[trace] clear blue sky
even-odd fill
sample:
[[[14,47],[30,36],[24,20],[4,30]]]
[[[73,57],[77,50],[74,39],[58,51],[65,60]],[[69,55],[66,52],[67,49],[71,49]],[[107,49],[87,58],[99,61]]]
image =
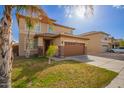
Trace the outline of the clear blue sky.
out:
[[[116,8],[112,6],[94,6],[94,15],[89,18],[81,18],[77,16],[73,17],[70,18],[65,16],[65,11],[64,7],[54,6],[49,5],[47,6],[42,6],[45,11],[49,17],[54,19],[58,21],[56,22],[63,25],[70,26],[76,28],[76,31],[75,29],[74,34],[80,34],[85,32],[94,31],[94,30],[97,31],[102,31],[106,32],[110,34],[116,38],[123,38],[124,40],[124,8]],[[13,14],[13,25],[12,27],[14,39],[18,41],[18,37],[19,35],[18,30],[19,32],[18,27],[15,15],[14,16],[14,11]],[[0,5],[0,13],[1,15],[2,8]]]

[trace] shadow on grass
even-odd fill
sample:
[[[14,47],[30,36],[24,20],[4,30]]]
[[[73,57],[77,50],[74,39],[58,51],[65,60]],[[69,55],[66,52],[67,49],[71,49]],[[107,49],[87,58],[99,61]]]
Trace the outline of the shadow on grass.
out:
[[[25,87],[27,86],[28,88],[27,84],[31,85],[29,84],[36,78],[35,75],[36,73],[41,72],[46,69],[50,67],[62,64],[72,64],[81,63],[81,62],[70,60],[68,60],[68,62],[64,60],[60,62],[56,61],[52,61],[51,64],[48,64],[48,59],[45,57],[38,57],[40,58],[36,57],[33,57],[28,59],[22,58],[16,58],[13,65],[13,72],[12,77],[13,75],[12,82],[13,82],[12,86],[15,87]],[[18,71],[17,69],[22,69]]]

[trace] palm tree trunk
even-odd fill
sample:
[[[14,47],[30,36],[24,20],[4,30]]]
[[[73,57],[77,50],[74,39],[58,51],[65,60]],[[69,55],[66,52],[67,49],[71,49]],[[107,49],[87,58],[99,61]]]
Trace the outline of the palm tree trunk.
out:
[[[13,60],[12,55],[12,37],[11,39],[12,33],[11,29],[12,19],[11,15],[12,7],[13,6],[7,6],[9,5],[5,6],[5,9],[4,16],[1,20],[0,24],[1,24],[0,34],[1,44],[0,46],[2,58],[0,65],[0,87],[5,87],[3,88],[11,87],[11,78],[12,62],[12,58]]]
[[[27,35],[26,42],[26,50],[25,57],[28,58],[30,57],[30,32],[29,30]]]

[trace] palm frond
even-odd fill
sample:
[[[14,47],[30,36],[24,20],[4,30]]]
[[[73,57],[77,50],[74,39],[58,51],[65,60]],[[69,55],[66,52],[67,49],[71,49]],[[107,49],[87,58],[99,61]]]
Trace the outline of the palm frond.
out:
[[[29,6],[24,5],[20,5],[16,7],[17,14],[18,13],[22,14],[21,15],[33,17],[47,17],[47,15],[43,10],[43,9],[38,6],[34,5],[27,5]]]
[[[34,25],[38,22],[35,20],[31,20],[31,18],[30,17],[26,17],[26,26],[27,26],[29,30],[33,28],[34,28]]]
[[[65,10],[65,16],[67,17],[71,17],[75,15],[75,12],[79,12],[79,11],[83,13],[79,15],[82,15],[82,17],[85,16],[83,17],[88,17],[93,15],[94,11],[94,9],[93,5],[66,5],[64,6],[63,6]],[[60,8],[61,8],[61,7],[60,6]]]
[[[86,5],[85,7],[85,11],[86,10],[84,15],[87,17],[92,16],[94,13],[94,9],[93,5]]]
[[[16,9],[17,13],[16,14],[18,22],[20,21],[18,20],[21,15],[24,17],[25,17],[26,21],[28,20],[26,19],[30,20],[31,22],[30,23],[36,24],[35,23],[38,21],[44,21],[49,24],[52,24],[52,22],[48,17],[46,13],[44,11],[41,6],[33,5],[27,5],[29,6],[24,5],[22,6],[21,4],[20,6],[16,6]],[[29,24],[29,21],[27,23]],[[34,22],[35,20],[36,22]]]
[[[16,5],[16,12],[18,13],[27,9],[29,7],[25,5]]]

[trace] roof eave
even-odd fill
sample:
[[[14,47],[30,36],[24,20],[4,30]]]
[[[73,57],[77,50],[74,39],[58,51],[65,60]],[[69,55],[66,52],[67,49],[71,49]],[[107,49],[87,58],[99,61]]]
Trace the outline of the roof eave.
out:
[[[70,27],[62,25],[55,23],[54,24],[54,25],[63,27],[73,30],[75,30],[75,28]]]

